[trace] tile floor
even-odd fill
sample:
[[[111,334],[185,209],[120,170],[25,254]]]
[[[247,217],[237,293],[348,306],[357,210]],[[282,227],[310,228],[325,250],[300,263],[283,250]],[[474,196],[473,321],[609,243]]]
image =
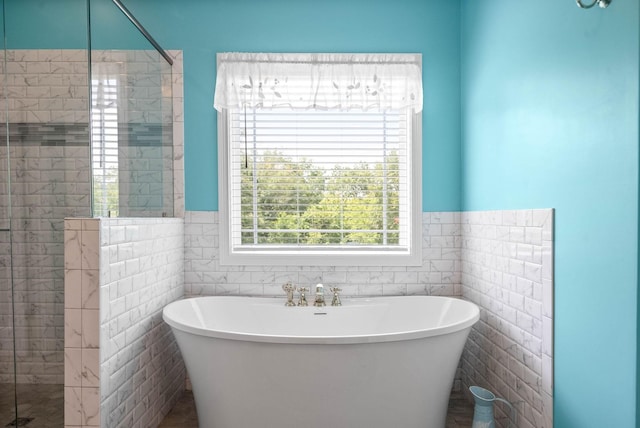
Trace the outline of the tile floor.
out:
[[[18,406],[18,417],[32,419],[28,424],[24,425],[17,424],[18,427],[23,426],[29,428],[62,428],[64,424],[64,390],[63,385],[56,385],[40,384],[36,385],[28,384],[19,384],[17,388]],[[11,427],[16,418],[14,402],[15,402],[13,384],[0,384],[0,428]]]
[[[64,392],[62,385],[18,385],[18,397],[19,403],[18,410],[20,418],[33,418],[27,425],[17,425],[29,428],[62,428],[64,424],[63,408]],[[192,393],[186,390],[182,397],[162,422],[158,428],[197,428],[197,417]],[[453,393],[450,400],[446,428],[471,428],[473,412],[472,406],[461,393]],[[10,424],[15,418],[13,385],[0,384],[0,428],[15,426]]]
[[[195,411],[195,407],[191,391],[185,391],[182,397],[161,423],[158,428],[193,428],[197,427],[197,416]],[[448,414],[446,424],[446,428],[468,428],[472,426],[473,410],[472,406],[461,393],[453,393],[450,398]]]

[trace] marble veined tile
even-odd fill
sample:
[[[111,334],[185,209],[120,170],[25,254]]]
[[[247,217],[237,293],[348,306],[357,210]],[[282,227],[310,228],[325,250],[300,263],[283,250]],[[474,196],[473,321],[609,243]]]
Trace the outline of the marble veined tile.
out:
[[[81,384],[82,387],[100,387],[100,362],[99,364],[100,356],[100,349],[82,349],[82,361]]]
[[[99,388],[83,388],[81,390],[82,403],[81,408],[81,422],[83,426],[100,426],[100,397]]]
[[[69,387],[65,386],[64,391],[64,412],[65,426],[81,426],[82,422],[82,389],[79,387]]]
[[[81,342],[83,348],[99,348],[99,309],[82,309],[82,337]]]
[[[66,229],[64,233],[64,242],[65,250],[64,259],[65,269],[82,269],[82,260],[81,256],[82,252],[81,245],[81,231]]]
[[[82,320],[81,309],[65,309],[65,327],[64,331],[65,343],[65,347],[69,347],[80,348],[82,345]]]
[[[81,237],[81,269],[99,269],[99,230],[83,230]]]
[[[65,348],[65,357],[64,378],[65,386],[74,387],[82,387],[82,356],[81,349],[77,348]]]
[[[73,269],[65,269],[65,289],[64,294],[65,304],[65,308],[73,308],[77,309],[81,308],[82,302],[81,294],[82,278],[82,274],[81,270]]]
[[[81,303],[83,309],[99,309],[99,270],[83,269],[81,272]]]

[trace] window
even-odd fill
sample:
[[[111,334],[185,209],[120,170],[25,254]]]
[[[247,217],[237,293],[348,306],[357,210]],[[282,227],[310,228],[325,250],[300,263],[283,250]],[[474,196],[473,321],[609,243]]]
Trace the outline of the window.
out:
[[[92,104],[91,109],[91,122],[93,202],[93,216],[98,217],[117,217],[119,212],[118,141],[118,125],[119,83],[117,64],[93,64],[91,87]]]
[[[420,172],[420,115],[416,113],[416,102],[421,102],[421,73],[414,55],[384,57],[373,62],[370,55],[327,55],[323,58],[297,55],[295,60],[281,54],[274,58],[256,57],[249,54],[223,54],[218,57],[219,64],[215,106],[219,109],[219,131],[221,262],[227,264],[376,265],[419,264],[421,239]],[[221,72],[221,65],[232,63],[241,67],[231,66]],[[286,67],[274,70],[269,67],[284,63]],[[408,76],[398,71],[413,70]]]

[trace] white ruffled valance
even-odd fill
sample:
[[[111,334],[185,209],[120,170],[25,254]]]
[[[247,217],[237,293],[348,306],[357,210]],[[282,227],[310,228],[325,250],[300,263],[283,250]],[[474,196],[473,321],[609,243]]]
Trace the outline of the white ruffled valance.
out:
[[[250,107],[273,108],[284,107],[296,109],[349,110],[381,110],[410,108],[417,112],[421,111],[423,101],[421,59],[421,54],[283,54],[261,53],[219,53],[217,57],[217,74],[214,103],[216,110]]]

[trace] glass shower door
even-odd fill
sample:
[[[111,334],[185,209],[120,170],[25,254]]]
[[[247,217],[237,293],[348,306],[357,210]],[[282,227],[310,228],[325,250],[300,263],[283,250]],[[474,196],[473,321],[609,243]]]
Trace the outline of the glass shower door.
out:
[[[15,350],[14,319],[11,254],[10,186],[9,153],[9,142],[7,128],[8,123],[6,61],[4,22],[4,0],[0,0],[0,22],[2,26],[0,46],[0,203],[0,426],[5,426],[15,421],[17,416]]]
[[[4,66],[5,108],[3,144],[6,151],[1,173],[6,184],[0,195],[4,216],[10,218],[9,232],[0,232],[0,245],[5,262],[2,272],[9,281],[0,278],[2,286],[9,284],[11,292],[2,296],[12,300],[0,309],[0,317],[5,316],[7,307],[12,313],[13,367],[0,366],[0,377],[11,373],[15,387],[16,412],[0,420],[0,426],[6,426],[17,418],[16,426],[42,426],[61,428],[64,424],[65,303],[64,284],[64,218],[69,217],[90,217],[90,159],[87,33],[87,9],[85,0],[68,0],[62,8],[58,2],[45,2],[38,0],[4,0]]]

